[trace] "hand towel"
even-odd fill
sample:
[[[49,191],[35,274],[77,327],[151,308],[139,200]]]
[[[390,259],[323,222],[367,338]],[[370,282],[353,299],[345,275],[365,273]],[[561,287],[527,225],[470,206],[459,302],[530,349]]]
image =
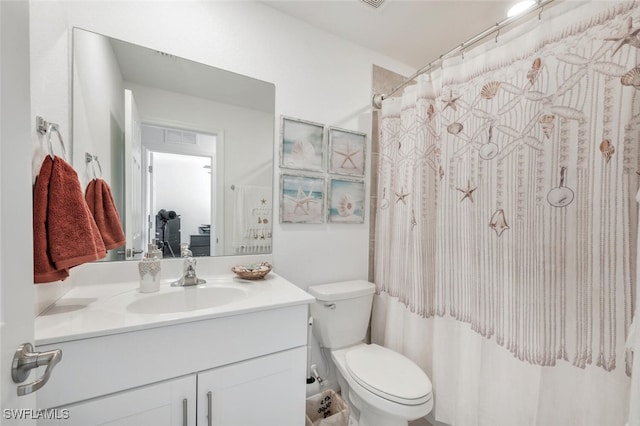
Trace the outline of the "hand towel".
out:
[[[232,243],[235,253],[251,253],[262,252],[270,250],[271,242],[272,225],[270,221],[272,217],[271,200],[272,193],[270,187],[266,187],[246,185],[236,185],[234,192],[234,205],[233,228]]]
[[[106,256],[106,250],[96,224],[84,199],[77,174],[73,168],[61,158],[47,156],[44,160],[34,190],[34,282],[39,283],[51,282],[68,277],[69,268],[85,263],[97,260]]]
[[[85,199],[92,215],[96,223],[107,250],[125,245],[125,236],[118,211],[117,211],[110,187],[103,179],[96,178],[89,182],[85,192]]]
[[[48,155],[43,162],[39,173],[36,179],[33,194],[33,227],[34,271],[34,283],[44,283],[57,281],[66,279],[70,273],[65,269],[57,269],[52,261],[48,250],[47,233],[47,221],[48,209],[49,187],[53,163]]]

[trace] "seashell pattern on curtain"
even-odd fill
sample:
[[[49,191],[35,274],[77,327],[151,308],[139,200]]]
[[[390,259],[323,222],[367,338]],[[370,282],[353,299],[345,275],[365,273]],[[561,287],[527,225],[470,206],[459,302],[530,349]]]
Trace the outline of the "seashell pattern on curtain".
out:
[[[374,277],[379,292],[390,293],[421,317],[449,316],[470,324],[474,331],[508,349],[516,358],[536,365],[553,366],[560,358],[582,369],[591,364],[608,371],[625,364],[629,374],[630,358],[623,347],[634,310],[637,206],[634,200],[640,178],[640,84],[636,85],[636,66],[640,58],[640,8],[629,2],[608,3],[521,25],[504,42],[489,41],[458,58],[446,61],[438,71],[422,77],[399,98],[384,100],[381,115],[381,135]]]

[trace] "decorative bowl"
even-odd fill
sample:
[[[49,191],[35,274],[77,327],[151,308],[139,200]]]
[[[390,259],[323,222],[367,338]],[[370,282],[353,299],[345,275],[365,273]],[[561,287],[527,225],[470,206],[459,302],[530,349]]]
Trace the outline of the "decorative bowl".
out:
[[[244,265],[237,265],[231,268],[232,272],[233,272],[240,278],[250,280],[255,280],[262,279],[271,271],[272,267],[271,263],[265,262],[259,262],[261,263],[256,263]]]

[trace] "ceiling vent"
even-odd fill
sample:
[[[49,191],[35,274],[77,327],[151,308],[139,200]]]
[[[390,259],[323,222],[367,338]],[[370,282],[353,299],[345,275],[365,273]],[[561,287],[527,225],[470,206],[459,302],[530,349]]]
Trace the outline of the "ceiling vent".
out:
[[[370,6],[377,9],[379,7],[383,4],[385,0],[361,0],[361,1]]]

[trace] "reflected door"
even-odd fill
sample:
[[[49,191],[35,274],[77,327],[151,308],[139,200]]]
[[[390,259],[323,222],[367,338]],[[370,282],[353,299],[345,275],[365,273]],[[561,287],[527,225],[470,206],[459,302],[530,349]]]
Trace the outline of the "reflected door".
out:
[[[125,209],[125,213],[126,251],[126,259],[139,258],[144,250],[143,243],[142,181],[142,143],[140,118],[133,94],[130,90],[125,90]]]

